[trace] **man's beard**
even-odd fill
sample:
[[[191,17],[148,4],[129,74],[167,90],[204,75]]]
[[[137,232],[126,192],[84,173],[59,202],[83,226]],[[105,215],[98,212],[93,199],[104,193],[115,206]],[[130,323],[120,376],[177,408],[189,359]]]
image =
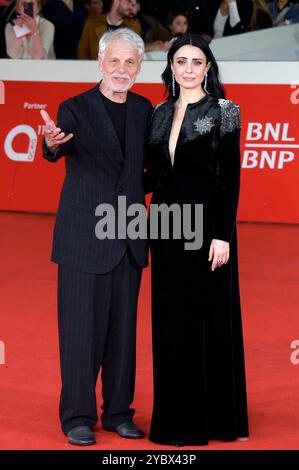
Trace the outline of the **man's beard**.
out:
[[[117,93],[126,93],[132,86],[134,82],[134,80],[130,78],[128,78],[128,81],[126,85],[123,85],[123,87],[115,85],[109,80],[105,80],[105,78],[103,78],[103,80],[108,89],[112,92]]]

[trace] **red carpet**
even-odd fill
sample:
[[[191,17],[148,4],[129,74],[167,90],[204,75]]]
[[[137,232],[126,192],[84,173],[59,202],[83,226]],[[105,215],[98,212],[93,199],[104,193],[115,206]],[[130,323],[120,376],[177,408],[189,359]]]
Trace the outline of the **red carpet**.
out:
[[[56,266],[49,262],[54,217],[50,216],[9,213],[0,213],[0,339],[5,345],[5,364],[0,364],[0,449],[72,449],[61,432],[58,417],[58,401],[60,385],[56,309]],[[214,441],[207,447],[196,449],[299,449],[299,365],[293,365],[290,360],[291,350],[290,345],[293,340],[299,339],[299,258],[298,254],[299,226],[246,224],[242,223],[238,227],[241,288],[246,356],[250,426],[251,437],[245,442],[222,443]],[[139,307],[137,377],[135,400],[136,421],[144,430],[148,431],[152,401],[150,306],[150,268],[144,271]],[[92,449],[163,449],[146,440],[134,441],[122,439],[113,434],[102,431],[99,426],[96,436],[98,443]],[[221,354],[221,343],[216,346]]]

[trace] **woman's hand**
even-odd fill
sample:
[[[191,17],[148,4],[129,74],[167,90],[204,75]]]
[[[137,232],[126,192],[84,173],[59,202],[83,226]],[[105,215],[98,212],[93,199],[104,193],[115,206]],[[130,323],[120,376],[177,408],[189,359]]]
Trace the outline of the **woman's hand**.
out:
[[[222,15],[223,16],[227,16],[229,12],[228,5],[225,0],[222,0],[222,1],[219,8]]]
[[[37,24],[35,19],[25,14],[24,14],[20,16],[22,18],[23,22],[23,24],[25,24],[31,32],[33,34],[38,32]]]
[[[222,0],[220,7],[219,6],[222,15],[225,16],[229,14],[229,4],[232,3],[233,3],[237,0]]]
[[[23,20],[22,16],[18,16],[17,18],[13,20],[14,25],[21,27],[22,27],[24,23],[24,18]]]
[[[208,260],[213,262],[212,263],[211,270],[214,271],[216,267],[220,267],[228,262],[229,258],[229,253],[230,249],[229,242],[224,241],[215,239],[213,239],[211,243]]]
[[[54,151],[61,145],[67,142],[73,138],[73,134],[64,135],[66,134],[60,130],[62,129],[56,127],[54,122],[46,111],[42,110],[41,109],[40,113],[45,123],[45,141],[47,146],[50,150]]]

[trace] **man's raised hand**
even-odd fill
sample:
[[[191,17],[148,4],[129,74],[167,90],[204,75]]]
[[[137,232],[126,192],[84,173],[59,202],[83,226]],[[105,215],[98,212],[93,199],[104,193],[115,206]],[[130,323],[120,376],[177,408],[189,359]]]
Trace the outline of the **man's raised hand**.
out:
[[[46,144],[49,149],[54,151],[61,145],[67,142],[75,136],[71,133],[67,135],[63,132],[61,132],[61,129],[57,127],[54,122],[49,115],[45,110],[41,110],[40,112],[43,119],[45,123],[45,140]]]

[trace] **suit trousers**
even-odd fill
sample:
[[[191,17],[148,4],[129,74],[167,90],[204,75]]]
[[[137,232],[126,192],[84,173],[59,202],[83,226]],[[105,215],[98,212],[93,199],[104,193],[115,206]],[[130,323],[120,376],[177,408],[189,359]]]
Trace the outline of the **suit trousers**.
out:
[[[142,269],[137,265],[128,247],[119,264],[112,271],[105,274],[95,274],[78,271],[64,265],[58,265],[58,320],[62,387],[60,399],[60,417],[62,429],[65,434],[75,426],[88,426],[93,429],[98,421],[96,394],[95,390],[100,367],[102,382],[102,423],[105,428],[112,430],[121,423],[131,421],[135,411],[130,406],[134,398],[136,351],[136,320],[138,296]]]

